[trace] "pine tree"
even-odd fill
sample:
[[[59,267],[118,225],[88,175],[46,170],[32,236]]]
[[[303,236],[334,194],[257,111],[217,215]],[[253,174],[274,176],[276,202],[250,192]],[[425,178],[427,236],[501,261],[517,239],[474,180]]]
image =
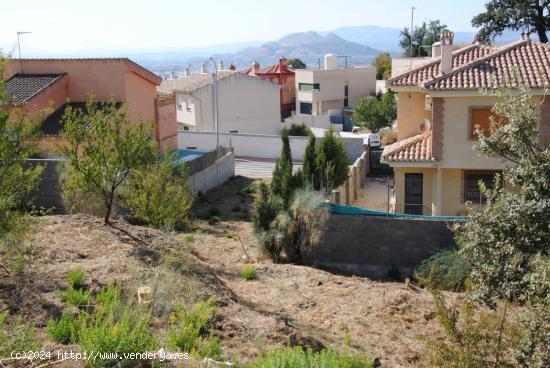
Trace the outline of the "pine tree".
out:
[[[307,144],[304,155],[303,168],[303,172],[304,180],[312,185],[313,188],[318,189],[319,187],[318,169],[316,163],[315,151],[316,145],[316,139],[314,135],[310,131],[309,136],[308,146]]]

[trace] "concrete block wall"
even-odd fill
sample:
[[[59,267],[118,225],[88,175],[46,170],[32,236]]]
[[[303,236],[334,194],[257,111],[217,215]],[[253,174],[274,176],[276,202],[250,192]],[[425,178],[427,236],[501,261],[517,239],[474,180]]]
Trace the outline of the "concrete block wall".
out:
[[[330,214],[321,243],[306,255],[305,263],[318,267],[345,273],[382,279],[387,278],[389,269],[397,267],[402,277],[410,276],[416,266],[440,249],[447,249],[456,247],[453,234],[449,227],[451,223],[447,221],[436,219],[418,219],[372,216],[338,215]]]

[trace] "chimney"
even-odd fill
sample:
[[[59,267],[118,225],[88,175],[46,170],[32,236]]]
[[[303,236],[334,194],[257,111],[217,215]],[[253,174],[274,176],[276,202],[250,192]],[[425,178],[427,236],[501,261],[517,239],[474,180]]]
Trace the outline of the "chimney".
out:
[[[231,63],[229,67],[229,70],[233,71],[237,70],[236,69],[235,65]]]
[[[333,54],[329,53],[324,56],[324,69],[327,70],[332,70],[336,69],[337,65],[337,58],[335,54]]]
[[[202,63],[200,69],[200,73],[202,74],[206,74],[208,73],[208,69],[206,63]]]
[[[254,70],[258,70],[260,68],[260,64],[256,61],[253,62],[251,66],[252,66]]]
[[[224,64],[223,60],[219,60],[218,65],[218,70],[224,70]]]
[[[184,70],[184,76],[188,77],[189,75],[190,77],[190,67],[189,65],[185,67]]]
[[[436,58],[440,56],[441,56],[441,41],[440,43],[439,41],[432,44],[432,55],[431,53],[432,58]]]
[[[440,73],[445,74],[451,72],[453,67],[452,65],[453,39],[453,32],[442,32],[440,39],[440,46],[441,60]]]
[[[177,79],[176,71],[174,70],[172,70],[171,73],[171,79]]]
[[[279,60],[279,65],[281,70],[283,71],[287,70],[288,67],[287,60],[285,57],[281,57]]]

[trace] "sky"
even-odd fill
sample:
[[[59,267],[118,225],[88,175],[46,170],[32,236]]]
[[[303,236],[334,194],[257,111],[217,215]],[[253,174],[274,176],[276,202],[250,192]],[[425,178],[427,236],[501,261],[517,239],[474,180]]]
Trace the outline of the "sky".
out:
[[[344,26],[373,25],[403,28],[410,24],[410,7],[415,6],[415,24],[430,19],[439,19],[453,31],[471,31],[471,18],[483,10],[483,0],[330,0],[208,0],[154,0],[15,0],[0,3],[0,47],[5,51],[14,50],[17,38],[16,31],[31,31],[31,34],[21,36],[22,49],[58,52],[86,49],[112,49],[116,50],[154,48],[204,47],[235,42],[275,40],[289,33],[313,30],[324,31]]]

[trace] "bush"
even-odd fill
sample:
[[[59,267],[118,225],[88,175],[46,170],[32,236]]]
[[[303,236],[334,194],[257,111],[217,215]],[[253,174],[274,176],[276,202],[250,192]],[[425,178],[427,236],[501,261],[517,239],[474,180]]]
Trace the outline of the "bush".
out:
[[[86,312],[78,310],[75,316],[64,313],[58,321],[51,320],[48,324],[48,334],[56,341],[78,345],[83,352],[114,353],[120,354],[127,353],[135,353],[147,351],[156,347],[155,339],[150,330],[150,315],[137,306],[123,301],[119,287],[112,285],[100,290],[94,298],[90,300],[90,305]],[[99,357],[95,360],[88,360],[88,366],[95,367],[112,366],[120,360]]]
[[[430,282],[430,285],[438,289],[454,291],[459,291],[464,290],[465,282],[471,272],[471,267],[461,254],[456,250],[442,250],[422,262],[415,271],[416,277],[422,283]]]
[[[299,347],[293,348],[281,348],[270,351],[258,357],[252,362],[245,365],[245,368],[299,368],[304,367],[327,368],[372,368],[373,364],[369,359],[356,355],[340,354],[330,350],[323,350],[319,352],[314,352],[309,349],[305,350]]]
[[[316,192],[305,190],[300,190],[295,193],[294,199],[289,209],[280,213],[273,222],[268,230],[264,231],[259,234],[260,244],[264,252],[276,261],[289,261],[301,262],[303,254],[315,246],[320,242],[327,217],[327,210],[324,204],[324,198]]]
[[[269,229],[271,224],[275,219],[278,213],[283,209],[284,205],[281,198],[271,193],[267,183],[262,182],[259,187],[259,192],[253,204],[252,217],[253,226],[255,231],[258,232],[264,231]]]
[[[388,145],[397,142],[397,132],[390,127],[385,127],[387,128],[383,128],[380,130],[381,142],[382,145]]]
[[[73,289],[71,288],[61,293],[61,300],[66,303],[73,306],[78,307],[86,307],[90,305],[91,297],[91,293],[82,289]]]
[[[33,326],[25,324],[22,317],[20,316],[13,317],[10,323],[8,323],[8,311],[0,313],[0,358],[10,358],[13,351],[19,352],[39,349],[40,345],[36,338],[36,333]]]
[[[210,342],[201,338],[201,334],[206,333],[207,325],[215,313],[215,302],[211,299],[197,303],[192,309],[188,311],[182,306],[178,307],[176,311],[171,318],[168,334],[168,348],[183,352],[191,353],[195,351],[199,352],[199,346],[204,354],[212,354],[216,350],[215,343]]]
[[[257,279],[257,275],[256,271],[254,267],[250,265],[246,265],[241,269],[240,273],[240,277],[248,281]]]
[[[72,344],[78,342],[78,322],[74,315],[67,313],[63,313],[62,317],[58,321],[50,320],[47,325],[47,331],[50,338],[55,341],[64,344]]]
[[[84,271],[80,268],[76,268],[74,269],[69,271],[67,274],[66,278],[70,288],[74,289],[82,287],[85,275]]]
[[[188,221],[188,212],[194,200],[187,180],[187,173],[185,165],[181,163],[176,164],[166,159],[150,165],[144,169],[135,172],[132,176],[129,184],[125,189],[122,196],[122,203],[129,211],[131,220],[159,228],[170,230],[181,228]]]
[[[288,134],[290,136],[307,136],[309,135],[311,131],[309,127],[304,124],[306,123],[301,123],[303,124],[292,124],[290,128],[287,128]]]
[[[221,221],[219,217],[217,216],[213,216],[208,219],[208,224],[211,225],[215,225],[219,223]]]

